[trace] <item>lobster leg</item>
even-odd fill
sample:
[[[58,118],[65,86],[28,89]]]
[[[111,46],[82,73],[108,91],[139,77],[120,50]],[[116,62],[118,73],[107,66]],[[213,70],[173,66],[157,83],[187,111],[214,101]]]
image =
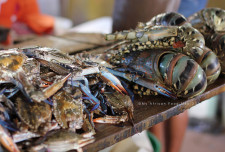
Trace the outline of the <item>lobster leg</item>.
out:
[[[140,76],[134,74],[130,74],[117,71],[110,69],[108,69],[108,71],[115,75],[123,78],[129,81],[135,82],[136,83],[140,85],[150,89],[151,90],[155,91],[163,95],[171,98],[176,99],[176,95],[167,89],[166,89],[164,85],[157,83],[155,83],[150,80],[145,79],[140,77]]]

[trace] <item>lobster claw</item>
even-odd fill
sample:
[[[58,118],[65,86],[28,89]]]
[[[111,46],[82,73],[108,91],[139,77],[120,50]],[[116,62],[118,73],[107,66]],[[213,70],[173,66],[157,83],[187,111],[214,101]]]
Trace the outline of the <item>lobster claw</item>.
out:
[[[109,85],[115,89],[119,92],[121,93],[125,93],[126,95],[128,94],[124,87],[122,85],[119,79],[112,74],[112,73],[105,71],[101,71],[100,74],[101,79]]]
[[[150,90],[158,92],[158,93],[171,98],[173,99],[177,99],[177,96],[173,93],[167,89],[166,88],[166,87],[161,84],[157,83],[154,82],[148,79],[145,79],[137,75],[133,74],[125,73],[121,72],[111,69],[107,68],[108,71],[117,76],[121,77],[129,81],[131,81],[138,84],[142,86],[150,89]]]

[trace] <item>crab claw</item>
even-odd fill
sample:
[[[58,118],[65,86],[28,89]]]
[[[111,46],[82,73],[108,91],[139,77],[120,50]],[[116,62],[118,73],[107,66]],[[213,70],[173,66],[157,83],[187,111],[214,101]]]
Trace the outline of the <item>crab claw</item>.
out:
[[[107,84],[111,86],[119,92],[121,93],[125,93],[127,95],[128,93],[127,92],[122,85],[118,78],[113,75],[112,73],[104,71],[101,71],[100,74],[100,76],[103,81],[109,83]]]
[[[1,134],[0,138],[0,142],[8,151],[13,152],[19,152],[19,150],[17,146],[13,141],[12,139],[8,134],[4,128],[0,125],[0,134]]]
[[[62,88],[64,84],[68,79],[71,75],[71,73],[69,74],[61,80],[53,83],[52,85],[45,89],[44,90],[44,95],[46,99],[50,97],[54,94],[61,88]]]

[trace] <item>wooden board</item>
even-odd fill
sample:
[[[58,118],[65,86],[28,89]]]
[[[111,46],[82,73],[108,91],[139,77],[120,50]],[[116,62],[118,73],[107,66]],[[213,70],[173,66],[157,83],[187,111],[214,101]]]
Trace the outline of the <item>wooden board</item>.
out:
[[[42,46],[56,48],[61,50],[67,53],[74,53],[91,50],[95,49],[99,49],[99,48],[108,46],[113,42],[109,42],[104,40],[104,36],[102,34],[90,33],[85,33],[87,34],[81,33],[66,33],[66,34],[59,36],[47,36],[37,37],[33,39],[25,41],[22,42],[15,45],[13,45],[2,47],[6,49],[11,48],[19,48],[33,46]]]
[[[149,128],[158,123],[166,120],[173,116],[177,115],[203,101],[221,93],[225,91],[225,81],[224,77],[220,77],[214,84],[210,85],[204,93],[194,98],[190,99],[183,99],[173,100],[166,97],[160,95],[156,96],[146,96],[141,98],[136,96],[134,103],[134,126],[128,123],[125,124],[124,127],[106,124],[96,124],[96,133],[95,137],[96,141],[93,143],[88,145],[83,148],[84,152],[92,152],[101,150],[114,144],[133,135]]]

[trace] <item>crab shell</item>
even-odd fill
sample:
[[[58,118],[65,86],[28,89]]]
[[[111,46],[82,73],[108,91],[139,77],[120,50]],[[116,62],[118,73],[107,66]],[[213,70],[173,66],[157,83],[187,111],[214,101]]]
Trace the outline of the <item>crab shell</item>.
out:
[[[80,98],[74,99],[72,95],[67,92],[63,90],[54,95],[53,98],[53,113],[55,117],[57,122],[59,123],[62,128],[72,128],[79,129],[82,127],[83,123],[83,110],[82,99]]]

